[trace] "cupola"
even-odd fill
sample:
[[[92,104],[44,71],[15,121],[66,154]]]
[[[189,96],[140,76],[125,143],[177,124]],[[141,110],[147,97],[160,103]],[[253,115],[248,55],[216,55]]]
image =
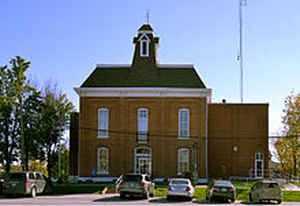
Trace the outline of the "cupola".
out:
[[[158,37],[154,37],[154,33],[152,28],[150,24],[144,24],[138,29],[138,33],[136,37],[134,37],[133,44],[134,42],[135,46],[133,61],[132,63],[133,65],[140,64],[152,64],[156,65],[158,61],[157,60],[157,51],[156,53],[159,43],[159,39]]]

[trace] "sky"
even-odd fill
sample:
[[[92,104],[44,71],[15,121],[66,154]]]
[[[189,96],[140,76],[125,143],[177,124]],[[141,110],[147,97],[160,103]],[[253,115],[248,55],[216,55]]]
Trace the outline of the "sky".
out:
[[[0,65],[8,64],[9,60],[17,55],[31,61],[31,66],[27,73],[28,78],[33,82],[43,85],[49,82],[55,83],[69,98],[79,111],[79,99],[73,88],[81,85],[98,64],[131,64],[134,46],[132,41],[139,27],[146,22],[146,14],[149,10],[150,21],[156,36],[160,36],[160,46],[158,50],[158,56],[160,64],[193,64],[207,88],[212,88],[212,102],[220,102],[225,98],[227,103],[240,103],[240,67],[237,58],[239,47],[239,0],[150,0],[146,1],[136,0],[53,0],[49,1],[35,0],[0,0]],[[247,5],[243,7],[243,23],[244,91],[244,103],[269,103],[269,135],[276,135],[282,127],[281,122],[284,106],[284,100],[293,90],[295,94],[300,92],[300,11],[300,0],[248,0]]]

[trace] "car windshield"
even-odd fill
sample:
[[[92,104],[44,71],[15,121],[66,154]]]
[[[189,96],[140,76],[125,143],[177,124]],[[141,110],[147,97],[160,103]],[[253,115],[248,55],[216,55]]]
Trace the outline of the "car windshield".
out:
[[[134,182],[138,182],[142,180],[142,176],[140,175],[125,175],[123,180],[129,182],[127,181],[132,182],[130,181]]]
[[[232,187],[232,183],[229,181],[216,181],[214,185],[217,186],[223,186],[228,187]]]
[[[190,183],[186,180],[173,180],[172,179],[171,184],[188,184]]]
[[[25,178],[25,173],[12,173],[9,175],[9,179],[12,180],[24,180]]]

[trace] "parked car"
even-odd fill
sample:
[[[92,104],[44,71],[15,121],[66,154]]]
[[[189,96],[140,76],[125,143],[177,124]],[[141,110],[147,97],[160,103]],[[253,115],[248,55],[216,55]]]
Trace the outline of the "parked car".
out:
[[[184,197],[189,199],[190,201],[193,198],[195,190],[189,179],[185,178],[175,178],[171,180],[168,186],[167,199],[168,200],[172,199],[175,197]]]
[[[232,181],[222,180],[212,180],[208,185],[208,187],[206,193],[206,200],[213,201],[217,200],[215,199],[220,199],[226,201],[230,200],[233,203],[235,201],[236,195],[235,188],[231,182]]]
[[[250,192],[249,197],[250,202],[258,202],[275,200],[276,201],[280,204],[282,200],[282,194],[281,189],[279,185],[276,181],[264,180],[259,182],[258,182],[252,187]]]
[[[44,176],[42,173],[29,171],[26,172],[16,172],[10,173],[4,178],[3,193],[5,195],[24,195],[31,194],[32,197],[36,197],[37,194],[42,194],[46,185],[46,181]]]
[[[149,196],[153,197],[155,193],[155,185],[149,175],[143,174],[125,174],[123,177],[119,187],[120,193],[120,198],[123,199],[128,195],[129,196],[141,196],[148,200]]]

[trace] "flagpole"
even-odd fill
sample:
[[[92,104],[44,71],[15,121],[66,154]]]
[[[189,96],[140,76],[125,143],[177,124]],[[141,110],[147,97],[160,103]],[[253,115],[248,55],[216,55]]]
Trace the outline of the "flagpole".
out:
[[[243,34],[243,21],[242,16],[243,18],[242,8],[243,4],[243,0],[238,0],[240,1],[239,4],[239,18],[240,22],[239,20],[240,26],[240,43],[239,48],[240,46],[240,53],[239,51],[240,55],[239,53],[240,59],[239,59],[240,61],[240,93],[241,103],[243,103],[243,44],[242,40]]]

